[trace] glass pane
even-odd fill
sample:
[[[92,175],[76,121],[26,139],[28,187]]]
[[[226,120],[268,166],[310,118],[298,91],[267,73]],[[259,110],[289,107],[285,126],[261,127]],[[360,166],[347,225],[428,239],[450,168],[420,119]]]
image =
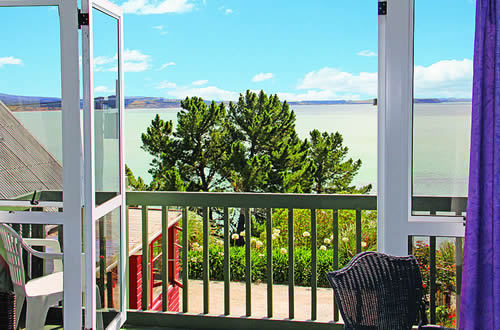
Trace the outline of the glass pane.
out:
[[[118,61],[118,21],[111,17],[93,8],[94,62],[94,104],[95,110],[94,114],[95,146],[95,177],[96,203],[101,204],[115,196],[120,192],[120,162],[119,139],[119,105],[117,101]]]
[[[474,41],[474,22],[475,2],[469,1],[458,2],[449,0],[438,3],[428,0],[416,0],[415,5],[415,34],[413,132],[413,150],[412,189],[413,201],[412,206],[413,214],[460,215],[463,210],[457,205],[462,205],[467,195],[470,140],[470,127],[472,84],[472,61]],[[444,8],[439,11],[436,6]],[[446,18],[441,14],[447,12]]]
[[[0,12],[0,39],[2,43],[0,50],[0,200],[29,200],[62,201],[62,135],[61,102],[60,36],[59,17],[57,7],[1,7]]]
[[[105,328],[121,310],[121,265],[120,261],[121,255],[121,215],[120,208],[117,208],[105,216],[96,221],[96,285],[97,289],[96,302],[97,317],[98,329],[101,319]]]

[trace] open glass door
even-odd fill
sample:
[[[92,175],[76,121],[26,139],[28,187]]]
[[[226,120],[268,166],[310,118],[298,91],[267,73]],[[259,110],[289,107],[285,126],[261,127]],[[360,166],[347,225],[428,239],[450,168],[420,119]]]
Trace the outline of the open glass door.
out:
[[[81,256],[82,249],[81,214],[82,205],[81,190],[82,179],[81,172],[80,101],[79,89],[77,2],[54,0],[0,0],[0,83],[0,223],[7,224],[25,238],[42,238],[47,252],[62,252],[62,265],[50,262],[44,263],[25,254],[22,265],[24,273],[28,275],[17,283],[16,295],[22,295],[28,281],[32,280],[29,287],[46,296],[55,292],[63,307],[64,329],[78,329],[82,326],[81,309],[82,305]],[[26,316],[29,322],[42,328],[47,319],[45,314],[36,312]],[[44,284],[47,279],[51,279],[50,292]],[[5,261],[15,262],[4,253]],[[5,250],[0,246],[0,255]],[[0,272],[7,272],[3,266]],[[5,235],[0,243],[4,243]]]
[[[125,197],[122,129],[123,111],[122,30],[122,12],[120,8],[105,0],[82,1],[82,14],[88,14],[88,25],[82,27],[82,46],[84,109],[84,131],[85,215],[85,242],[86,294],[85,305],[86,309],[85,324],[86,329],[119,328],[125,320],[125,240],[124,207]]]

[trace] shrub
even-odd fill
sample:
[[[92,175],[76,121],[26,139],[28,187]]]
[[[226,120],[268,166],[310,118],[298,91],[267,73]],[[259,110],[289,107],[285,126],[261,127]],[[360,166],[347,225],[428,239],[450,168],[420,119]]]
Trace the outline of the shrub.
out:
[[[295,249],[294,259],[295,265],[294,272],[295,284],[301,286],[311,286],[311,252],[309,248],[299,247]],[[245,281],[245,247],[233,246],[230,249],[230,266],[231,270],[230,275],[232,281]],[[273,251],[273,279],[274,283],[288,283],[288,251],[282,252],[281,248],[275,248]],[[251,249],[251,258],[252,266],[251,270],[253,282],[267,281],[267,252],[264,248],[259,250]],[[325,250],[317,250],[317,262],[318,286],[323,287],[329,287],[326,277],[326,273],[333,270],[333,249]],[[224,280],[223,266],[224,258],[223,247],[214,245],[209,249],[210,271],[210,280]],[[191,250],[188,255],[189,263],[189,277],[192,279],[202,279],[203,273],[203,250]]]

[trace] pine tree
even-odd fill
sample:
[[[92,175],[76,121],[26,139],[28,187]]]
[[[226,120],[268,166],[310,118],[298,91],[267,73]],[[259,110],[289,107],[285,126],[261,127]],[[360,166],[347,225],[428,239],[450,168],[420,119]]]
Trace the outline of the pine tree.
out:
[[[338,132],[330,134],[327,132],[320,133],[319,129],[310,132],[311,141],[310,158],[317,168],[314,174],[314,180],[313,191],[319,194],[324,193],[367,193],[372,189],[372,184],[358,188],[350,184],[362,165],[362,161],[359,158],[356,162],[352,158],[346,159],[349,147],[344,147],[342,135]]]
[[[230,148],[226,164],[223,173],[235,191],[278,192],[311,192],[313,177],[314,165],[308,158],[309,146],[308,142],[299,139],[295,130],[295,115],[286,102],[282,104],[277,95],[267,96],[262,90],[258,95],[248,90],[244,97],[242,94],[236,104],[230,103],[227,120],[228,136]]]
[[[225,149],[223,145],[225,132],[223,128],[223,120],[225,116],[225,109],[224,104],[217,105],[214,101],[208,107],[202,98],[192,97],[181,101],[182,110],[177,115],[178,122],[175,133],[173,132],[172,121],[165,122],[157,115],[148,128],[146,133],[142,134],[143,149],[153,155],[150,172],[154,178],[150,186],[150,190],[209,191],[218,188],[223,179],[217,175],[223,165],[221,160]]]

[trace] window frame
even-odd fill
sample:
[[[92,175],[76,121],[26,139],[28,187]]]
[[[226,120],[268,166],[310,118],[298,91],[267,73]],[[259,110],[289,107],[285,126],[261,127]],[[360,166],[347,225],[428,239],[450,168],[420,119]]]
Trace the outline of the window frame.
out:
[[[408,236],[441,236],[464,237],[465,231],[463,217],[459,216],[440,216],[436,215],[426,216],[412,215],[412,178],[413,142],[413,112],[414,26],[414,0],[387,0],[387,15],[379,15],[378,66],[378,181],[378,251],[399,255],[408,255]]]

